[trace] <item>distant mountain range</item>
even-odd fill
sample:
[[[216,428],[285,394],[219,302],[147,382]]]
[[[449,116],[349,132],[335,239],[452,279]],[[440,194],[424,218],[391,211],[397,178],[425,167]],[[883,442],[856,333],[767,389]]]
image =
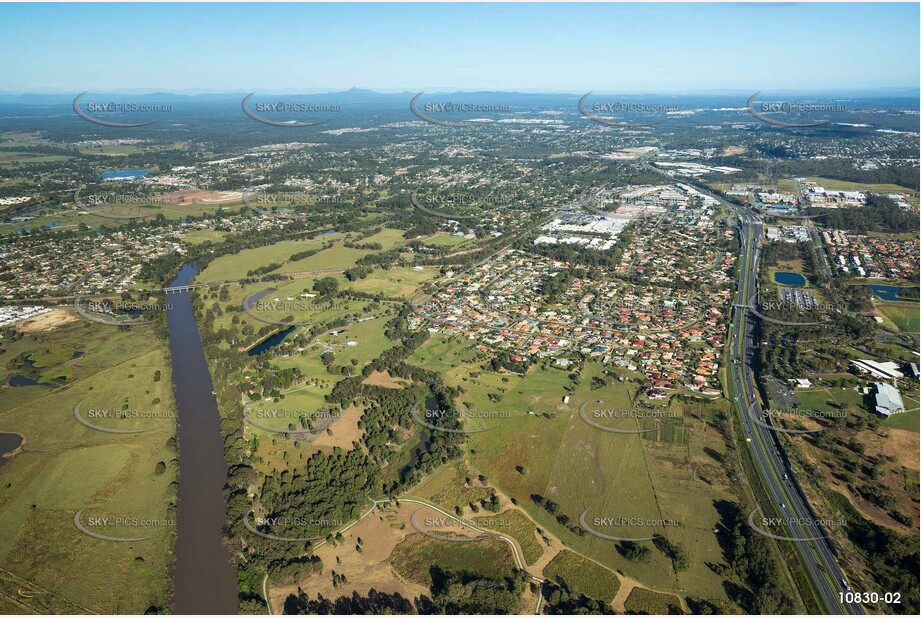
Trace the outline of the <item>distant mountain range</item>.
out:
[[[387,91],[354,88],[342,91],[317,91],[294,94],[268,90],[256,92],[258,101],[283,97],[285,101],[309,101],[318,103],[359,104],[404,103],[420,92],[419,90]],[[487,101],[497,104],[539,105],[568,104],[587,93],[490,91],[453,90],[441,88],[425,90],[427,97],[443,100],[449,96],[455,101]],[[216,104],[238,104],[249,92],[154,92],[150,93],[107,91],[96,92],[88,91],[85,100],[99,102],[116,99],[121,102],[149,102],[187,104],[211,103]],[[799,99],[809,97],[863,99],[913,99],[917,102],[921,93],[918,87],[895,87],[882,89],[803,90],[762,90],[764,97],[790,96]],[[600,90],[593,92],[598,96],[617,96],[624,100],[666,101],[679,99],[725,103],[729,101],[745,101],[756,90],[736,89],[717,89],[713,90],[686,90],[677,92],[622,93]],[[0,103],[31,105],[70,105],[79,93],[28,93],[0,92]]]

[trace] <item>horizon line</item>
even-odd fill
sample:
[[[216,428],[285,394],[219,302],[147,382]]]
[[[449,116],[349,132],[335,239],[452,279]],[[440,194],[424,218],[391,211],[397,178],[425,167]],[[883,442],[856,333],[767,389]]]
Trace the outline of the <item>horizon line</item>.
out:
[[[670,95],[721,93],[783,92],[790,93],[874,92],[897,90],[921,92],[921,84],[915,85],[872,86],[859,87],[851,86],[813,88],[791,87],[776,87],[766,88],[729,86],[723,87],[699,88],[629,89],[589,88],[585,90],[544,88],[516,88],[504,89],[469,87],[369,87],[361,86],[339,87],[319,87],[299,90],[260,87],[218,88],[141,88],[127,87],[103,88],[96,90],[62,88],[58,89],[0,89],[0,95],[29,96],[77,95],[83,92],[94,94],[115,94],[138,95],[167,94],[191,96],[214,95],[245,95],[251,93],[271,95],[304,95],[333,94],[356,91],[384,94],[426,93],[437,94],[455,93],[460,94],[492,93],[511,94],[545,94],[583,96],[587,91],[597,94],[645,95],[649,94]]]

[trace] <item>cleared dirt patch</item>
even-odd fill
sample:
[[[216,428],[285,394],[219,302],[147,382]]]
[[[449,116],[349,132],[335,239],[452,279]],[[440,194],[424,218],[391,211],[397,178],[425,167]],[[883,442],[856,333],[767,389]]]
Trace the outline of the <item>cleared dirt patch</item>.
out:
[[[364,412],[364,407],[351,406],[344,411],[342,416],[336,420],[330,425],[331,435],[324,431],[320,433],[312,443],[315,446],[340,447],[346,449],[350,449],[353,442],[359,442],[364,434],[364,430],[358,427],[358,422],[361,418]]]
[[[400,378],[396,378],[385,372],[375,371],[370,374],[364,381],[364,383],[369,385],[397,389],[401,389],[408,383],[407,380]]]
[[[311,599],[316,599],[320,593],[327,599],[335,599],[341,596],[350,596],[354,591],[363,596],[371,589],[390,594],[398,593],[410,599],[429,594],[428,589],[402,579],[391,566],[390,557],[394,549],[412,529],[409,523],[409,516],[419,506],[408,504],[397,508],[391,506],[373,513],[344,533],[344,541],[337,545],[325,544],[314,552],[323,561],[323,571],[302,581],[269,588],[272,605],[276,612],[281,611],[288,595],[298,593],[298,587],[308,592]],[[347,577],[346,581],[334,588],[331,574],[332,570]],[[356,550],[357,540],[360,536],[363,542],[361,553]]]
[[[185,189],[163,195],[158,198],[173,205],[188,204],[213,204],[228,203],[242,200],[242,193],[234,191],[215,191],[196,189]]]
[[[75,321],[79,319],[74,310],[69,308],[56,308],[48,312],[21,322],[16,325],[17,330],[27,333],[52,330],[57,327]]]

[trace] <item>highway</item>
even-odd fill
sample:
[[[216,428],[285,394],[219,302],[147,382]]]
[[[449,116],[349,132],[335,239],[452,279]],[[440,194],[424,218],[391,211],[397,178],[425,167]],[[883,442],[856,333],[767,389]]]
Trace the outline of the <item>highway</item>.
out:
[[[785,517],[786,536],[796,540],[791,541],[826,613],[833,614],[866,614],[860,603],[843,603],[839,594],[850,590],[835,558],[837,552],[821,525],[811,523],[816,517],[787,462],[774,431],[752,421],[752,414],[760,418],[763,411],[755,386],[752,364],[756,354],[748,318],[758,319],[750,310],[752,300],[757,291],[759,244],[763,236],[763,222],[752,209],[732,203],[692,182],[680,181],[717,200],[736,213],[740,221],[739,279],[732,317],[729,372],[734,396],[746,437],[743,447],[749,449],[762,487],[771,501],[773,511],[756,517]],[[677,181],[649,163],[645,156],[640,162],[647,170],[666,176],[671,183]]]
[[[737,293],[734,305],[728,370],[731,375],[733,398],[738,407],[747,441],[743,446],[749,449],[762,486],[772,503],[774,513],[766,513],[762,516],[784,518],[786,536],[791,538],[804,569],[809,576],[825,612],[833,614],[864,614],[864,608],[858,603],[841,603],[840,593],[850,590],[835,558],[836,552],[824,528],[818,524],[812,523],[817,517],[802,492],[786,460],[776,434],[770,429],[753,421],[752,414],[761,418],[762,408],[755,386],[752,365],[756,352],[752,338],[750,318],[757,319],[749,310],[749,303],[757,292],[757,280],[760,240],[763,235],[763,223],[753,211],[728,202],[696,186],[699,191],[710,195],[735,211],[739,217],[741,247]]]

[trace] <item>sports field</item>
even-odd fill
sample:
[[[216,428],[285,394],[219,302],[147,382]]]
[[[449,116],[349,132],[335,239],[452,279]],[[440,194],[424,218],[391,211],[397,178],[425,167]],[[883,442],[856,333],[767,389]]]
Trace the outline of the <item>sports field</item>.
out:
[[[908,302],[882,302],[878,304],[879,309],[895,324],[898,329],[906,332],[915,333],[919,333],[921,322],[921,317],[919,317],[919,304]]]
[[[205,269],[197,275],[196,279],[201,282],[231,280],[247,277],[249,272],[273,263],[280,264],[285,264],[293,254],[301,252],[319,249],[327,242],[341,239],[341,235],[330,234],[308,239],[286,240],[269,245],[241,251],[236,254],[222,256],[211,261]],[[293,264],[303,264],[304,260]],[[299,270],[310,270],[308,267]]]
[[[359,279],[353,282],[349,282],[343,277],[339,278],[342,287],[370,294],[382,294],[386,297],[395,298],[411,299],[419,291],[422,284],[435,278],[439,273],[438,268],[433,266],[419,267],[417,268],[403,267],[384,270],[376,270],[364,279]]]

